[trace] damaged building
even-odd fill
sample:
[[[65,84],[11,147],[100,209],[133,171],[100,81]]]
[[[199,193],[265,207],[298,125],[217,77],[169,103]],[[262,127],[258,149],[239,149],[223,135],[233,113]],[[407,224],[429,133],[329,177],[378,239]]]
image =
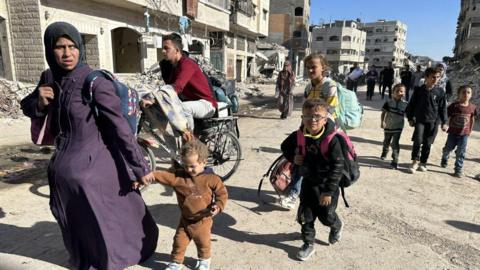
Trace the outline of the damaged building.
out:
[[[10,80],[29,82],[36,82],[47,65],[44,55],[43,40],[43,33],[49,24],[59,21],[65,21],[75,25],[82,35],[86,51],[86,62],[94,68],[102,67],[118,74],[131,74],[143,72],[162,59],[161,47],[163,35],[176,32],[182,35],[186,44],[184,48],[192,54],[210,59],[215,68],[227,74],[227,78],[242,81],[255,71],[255,43],[259,36],[268,36],[269,0],[186,0],[182,1],[160,0],[77,0],[73,1],[53,0],[0,0],[0,32],[3,38],[0,42],[0,76]]]
[[[461,0],[461,6],[460,13],[458,18],[454,54],[455,58],[468,61],[474,58],[475,62],[480,63],[480,0]]]

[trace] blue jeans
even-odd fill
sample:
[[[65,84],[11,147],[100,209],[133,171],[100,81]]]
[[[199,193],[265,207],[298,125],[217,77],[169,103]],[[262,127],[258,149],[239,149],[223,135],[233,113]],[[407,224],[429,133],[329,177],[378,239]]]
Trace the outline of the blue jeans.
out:
[[[295,197],[293,198],[298,198],[301,190],[302,180],[303,182],[303,176],[299,174],[298,169],[298,167],[296,167],[292,175],[292,181],[289,183],[288,188],[288,196]]]
[[[462,135],[448,134],[447,140],[443,149],[442,161],[447,161],[451,152],[452,151],[456,148],[455,155],[456,153],[455,166],[455,172],[459,173],[462,172],[463,163],[465,158],[466,146],[467,148],[468,135]]]

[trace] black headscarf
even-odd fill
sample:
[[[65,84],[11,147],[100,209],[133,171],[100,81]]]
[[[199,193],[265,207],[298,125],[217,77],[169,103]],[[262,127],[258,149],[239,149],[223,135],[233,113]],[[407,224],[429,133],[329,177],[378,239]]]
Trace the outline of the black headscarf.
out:
[[[57,81],[62,77],[66,75],[70,72],[61,68],[58,64],[55,59],[54,52],[54,48],[57,41],[60,37],[66,37],[70,39],[76,46],[80,52],[79,56],[79,60],[75,68],[77,68],[83,65],[83,62],[85,53],[82,38],[80,34],[76,28],[72,25],[68,23],[64,22],[56,22],[49,25],[45,31],[44,37],[45,53],[47,62],[54,76]]]

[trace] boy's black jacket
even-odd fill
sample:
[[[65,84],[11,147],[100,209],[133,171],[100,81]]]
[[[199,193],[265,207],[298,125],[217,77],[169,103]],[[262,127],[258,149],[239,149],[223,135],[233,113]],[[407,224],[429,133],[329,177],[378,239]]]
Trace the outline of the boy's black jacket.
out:
[[[328,162],[322,155],[320,149],[320,143],[326,136],[335,130],[335,123],[329,119],[326,124],[324,133],[317,140],[309,137],[305,138],[306,153],[303,165],[308,169],[302,184],[302,189],[306,186],[318,187],[321,192],[331,196],[338,190],[340,181],[342,177],[342,172],[344,164],[344,158],[342,152],[341,145],[337,136],[333,137],[329,145],[328,158]],[[281,147],[283,154],[289,161],[293,163],[294,157],[297,152],[297,138],[296,131],[292,133],[282,142]]]
[[[445,91],[441,88],[435,86],[431,91],[427,90],[425,84],[420,87],[416,87],[406,109],[407,117],[409,121],[413,121],[416,123],[433,123],[438,121],[442,124],[446,124],[447,120],[447,108]]]

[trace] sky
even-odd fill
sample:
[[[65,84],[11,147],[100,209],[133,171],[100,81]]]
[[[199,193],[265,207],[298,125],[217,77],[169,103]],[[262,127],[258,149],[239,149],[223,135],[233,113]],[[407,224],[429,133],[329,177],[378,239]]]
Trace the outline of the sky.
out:
[[[407,25],[407,51],[415,55],[428,56],[436,60],[441,60],[443,56],[453,56],[452,50],[454,46],[456,34],[456,26],[460,8],[460,0],[311,0],[311,24],[316,24],[327,23],[336,20],[352,20],[359,18],[364,22],[373,22],[379,19],[394,20],[399,20]]]

